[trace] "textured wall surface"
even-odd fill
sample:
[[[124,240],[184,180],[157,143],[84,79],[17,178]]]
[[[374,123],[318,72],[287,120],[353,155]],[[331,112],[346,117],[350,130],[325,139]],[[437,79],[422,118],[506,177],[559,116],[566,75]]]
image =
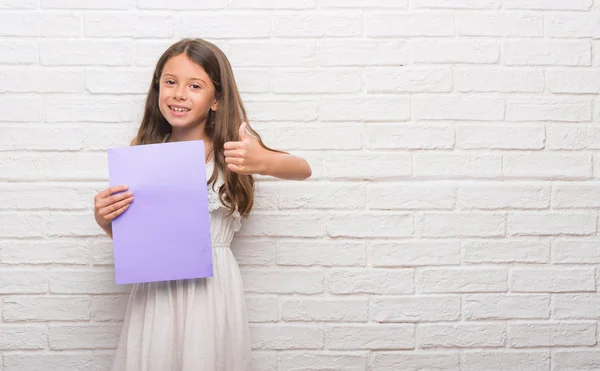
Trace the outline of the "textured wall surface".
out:
[[[600,369],[598,323],[600,319],[598,215],[600,208],[600,72],[600,4],[589,0],[183,0],[0,0],[0,357],[3,370],[109,370],[129,289],[114,285],[111,244],[92,219],[92,196],[107,185],[106,148],[128,144],[138,124],[154,64],[165,47],[182,37],[201,37],[216,42],[229,56],[253,124],[271,146],[307,157],[313,168],[313,178],[305,183],[260,179],[255,210],[232,246],[244,277],[252,329],[255,371],[327,370],[587,370]]]

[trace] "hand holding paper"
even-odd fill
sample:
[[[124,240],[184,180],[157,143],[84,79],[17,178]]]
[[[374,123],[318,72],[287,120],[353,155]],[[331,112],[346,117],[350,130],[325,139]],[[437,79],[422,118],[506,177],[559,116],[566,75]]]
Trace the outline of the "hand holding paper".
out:
[[[226,161],[230,170],[242,174],[263,174],[264,170],[265,159],[268,155],[269,151],[259,144],[258,139],[246,131],[247,124],[244,121],[239,128],[239,141],[227,142],[224,145]]]
[[[134,200],[132,192],[125,192],[129,187],[122,185],[120,186],[114,186],[100,192],[94,197],[94,213],[96,221],[103,230],[107,228],[113,220],[127,210],[130,205]]]

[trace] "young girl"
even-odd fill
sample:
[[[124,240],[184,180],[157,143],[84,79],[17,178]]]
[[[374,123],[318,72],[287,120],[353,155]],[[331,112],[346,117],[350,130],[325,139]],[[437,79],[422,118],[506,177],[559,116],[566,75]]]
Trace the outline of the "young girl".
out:
[[[168,48],[160,58],[155,69],[145,105],[143,120],[132,145],[191,140],[203,140],[206,148],[205,158],[189,161],[205,161],[208,183],[211,239],[213,247],[214,276],[206,279],[185,280],[136,284],[132,288],[112,371],[250,371],[250,340],[243,288],[239,268],[229,246],[234,234],[241,226],[241,217],[249,214],[253,206],[254,186],[253,173],[286,179],[303,180],[311,175],[311,168],[304,159],[267,148],[259,136],[247,123],[246,113],[228,60],[222,51],[211,43],[197,39],[184,39]],[[100,191],[95,198],[95,219],[108,235],[112,237],[111,221],[127,210],[135,197],[124,185]]]

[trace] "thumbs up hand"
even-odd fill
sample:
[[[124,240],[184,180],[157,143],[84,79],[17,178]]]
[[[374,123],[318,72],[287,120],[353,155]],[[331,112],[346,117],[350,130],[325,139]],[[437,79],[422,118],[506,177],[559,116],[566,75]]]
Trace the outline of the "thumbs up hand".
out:
[[[224,143],[224,150],[225,160],[229,170],[242,174],[263,174],[267,165],[266,162],[270,151],[262,146],[257,138],[247,132],[247,125],[245,122],[240,125],[239,132],[239,141],[232,141]]]

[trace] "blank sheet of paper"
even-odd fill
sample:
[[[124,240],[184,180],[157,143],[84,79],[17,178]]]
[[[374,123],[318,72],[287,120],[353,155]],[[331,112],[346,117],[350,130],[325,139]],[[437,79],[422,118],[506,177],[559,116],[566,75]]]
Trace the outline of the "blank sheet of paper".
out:
[[[204,159],[205,155],[203,141],[179,142],[143,145],[109,149],[108,154],[109,180],[110,186],[127,185],[133,193],[134,201],[126,211],[112,222],[116,284],[163,281],[209,277],[213,274],[209,221],[206,171]]]

